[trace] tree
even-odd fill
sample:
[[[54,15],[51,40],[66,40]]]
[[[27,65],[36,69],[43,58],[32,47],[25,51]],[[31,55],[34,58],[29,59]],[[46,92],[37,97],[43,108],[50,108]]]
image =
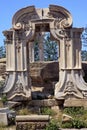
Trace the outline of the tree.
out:
[[[87,51],[86,50],[82,50],[81,55],[82,57],[82,61],[87,61]]]
[[[86,50],[87,44],[87,25],[84,29],[84,30],[81,37],[82,41],[83,49],[81,53],[82,59],[82,61],[87,61],[87,48]],[[85,50],[84,51],[84,49],[85,49]]]
[[[5,58],[6,56],[6,51],[5,46],[1,46],[0,49],[0,58]]]
[[[44,60],[47,61],[51,61],[58,60],[58,43],[55,41],[51,41],[50,37],[50,33],[45,33],[43,42],[44,46]],[[35,41],[34,46],[34,53],[35,61],[38,61],[39,59],[39,45],[38,41]]]
[[[87,46],[87,27],[85,27],[81,37],[83,45],[83,46]]]
[[[38,42],[39,41],[35,40],[34,45],[34,57],[35,61],[38,61],[39,59],[39,49]]]
[[[51,41],[50,38],[50,34],[48,33],[45,38],[44,45],[44,60],[47,61],[51,61],[58,60],[58,43],[55,41]]]

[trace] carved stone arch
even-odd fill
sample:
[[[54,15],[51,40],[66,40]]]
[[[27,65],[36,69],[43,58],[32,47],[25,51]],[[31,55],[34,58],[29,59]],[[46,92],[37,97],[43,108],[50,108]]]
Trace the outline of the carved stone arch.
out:
[[[3,93],[7,94],[8,99],[11,100],[19,101],[24,100],[31,99],[31,86],[29,69],[29,63],[27,59],[28,57],[27,43],[32,41],[33,40],[35,35],[36,27],[38,27],[41,25],[50,25],[49,26],[49,30],[53,38],[59,42],[60,46],[60,50],[59,69],[60,70],[59,77],[59,82],[56,84],[55,89],[55,95],[54,95],[56,99],[66,99],[69,94],[70,97],[79,98],[87,98],[87,85],[83,80],[81,72],[82,68],[81,63],[81,43],[80,36],[83,30],[82,28],[73,28],[72,25],[72,17],[69,11],[64,8],[60,6],[54,5],[50,5],[49,8],[37,9],[33,6],[30,6],[22,9],[15,13],[12,20],[12,29],[3,32],[6,37],[7,54],[6,55],[7,61],[6,70],[8,74],[7,80],[2,91],[3,91]],[[46,29],[48,29],[48,26],[46,26],[45,30]]]

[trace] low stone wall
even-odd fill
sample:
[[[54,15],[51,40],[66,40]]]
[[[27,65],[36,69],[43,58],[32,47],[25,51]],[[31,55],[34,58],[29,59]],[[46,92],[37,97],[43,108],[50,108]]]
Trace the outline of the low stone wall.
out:
[[[43,130],[49,122],[50,120],[50,116],[48,115],[22,115],[24,116],[20,115],[22,116],[16,116],[16,130]]]

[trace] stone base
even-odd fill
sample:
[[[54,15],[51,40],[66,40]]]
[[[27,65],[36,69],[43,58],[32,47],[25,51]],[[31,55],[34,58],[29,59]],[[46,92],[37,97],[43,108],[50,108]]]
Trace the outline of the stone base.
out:
[[[29,130],[27,129],[32,130],[41,130],[45,129],[46,125],[49,123],[50,119],[49,115],[29,115],[31,116],[27,115],[22,115],[24,116],[16,116],[16,130],[25,130],[23,129]]]
[[[64,101],[63,100],[49,99],[46,99],[42,100],[33,100],[29,101],[29,106],[31,106],[36,107],[34,106],[41,107],[48,107],[59,106],[63,105]]]
[[[70,99],[72,98],[65,100],[64,105],[64,107],[79,107],[84,106],[82,107],[87,107],[87,99]]]

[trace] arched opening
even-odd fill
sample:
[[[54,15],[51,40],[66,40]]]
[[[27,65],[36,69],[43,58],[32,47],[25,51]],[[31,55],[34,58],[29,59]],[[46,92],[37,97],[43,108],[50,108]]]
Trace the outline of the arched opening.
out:
[[[50,28],[48,23],[44,23],[42,24],[36,24],[35,27],[35,34],[34,39],[30,42],[29,43],[30,56],[29,57],[31,64],[31,68],[30,68],[33,73],[31,75],[31,84],[32,98],[41,99],[48,98],[50,94],[50,96],[52,96],[54,95],[54,91],[55,83],[58,82],[59,76],[59,68],[58,64],[59,52],[59,41],[56,41],[52,35],[50,31]]]
[[[38,38],[37,36],[34,42],[34,57],[35,61],[58,61],[59,55],[59,46],[57,42],[56,40],[55,42],[55,40],[50,37],[52,37],[50,33],[51,32],[42,32],[44,33],[40,33],[36,34],[40,36]],[[41,34],[43,38],[42,37],[42,41],[40,41],[40,40]]]
[[[37,24],[35,27],[35,35],[33,41],[28,44],[30,44],[29,49],[30,47],[30,57],[29,55],[30,59],[30,62],[41,61],[58,61],[59,55],[59,45],[58,41],[56,41],[53,37],[50,32],[49,24],[45,23],[46,24]]]

